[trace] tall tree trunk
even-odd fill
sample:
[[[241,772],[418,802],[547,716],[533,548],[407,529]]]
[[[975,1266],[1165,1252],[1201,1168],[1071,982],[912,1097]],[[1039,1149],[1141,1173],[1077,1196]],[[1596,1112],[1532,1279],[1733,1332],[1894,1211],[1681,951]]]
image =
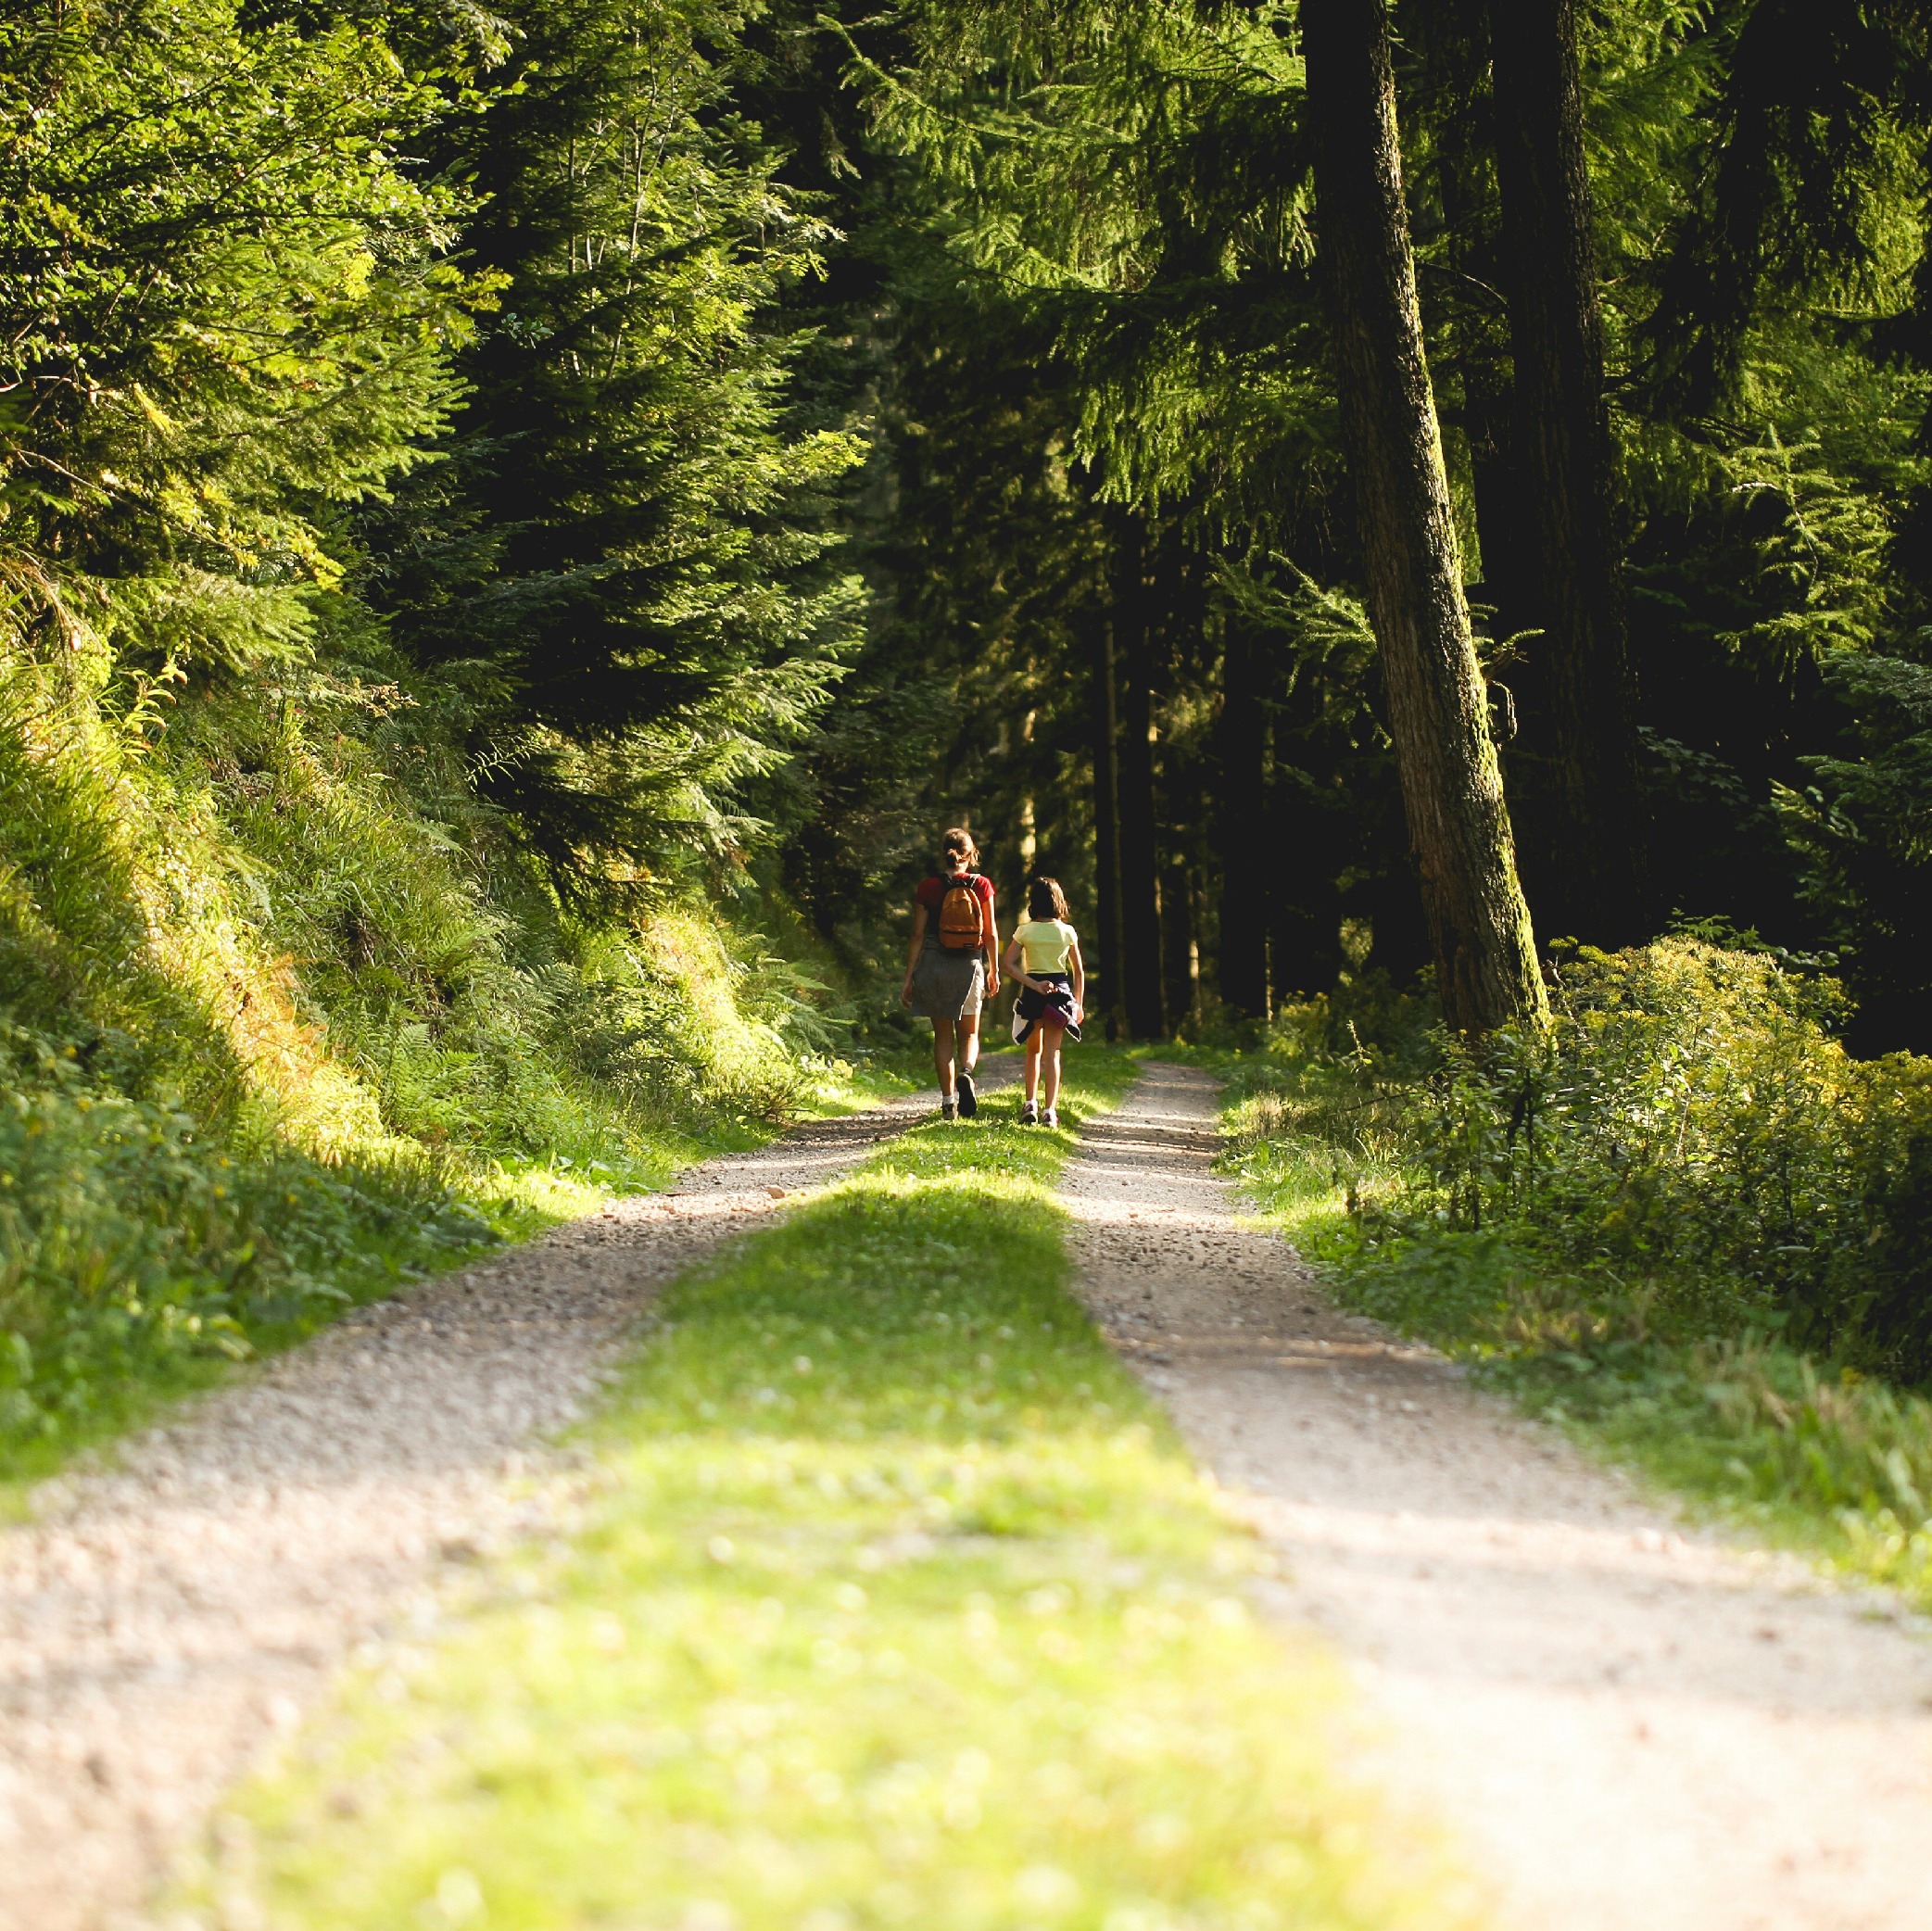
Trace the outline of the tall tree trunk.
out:
[[[1604,356],[1577,56],[1574,0],[1490,0],[1498,167],[1517,410],[1515,443],[1534,523],[1532,622],[1546,633],[1536,647],[1547,726],[1548,786],[1547,830],[1548,877],[1538,886],[1543,927],[1610,947],[1643,937],[1645,862],[1621,567],[1613,536],[1610,439],[1604,389]]]
[[[1193,1009],[1197,969],[1192,882],[1185,860],[1174,855],[1167,861],[1160,877],[1162,966],[1165,1014],[1169,1030],[1178,1032]]]
[[[1435,409],[1425,364],[1404,198],[1384,0],[1305,0],[1302,16],[1310,107],[1317,142],[1318,241],[1328,266],[1343,419],[1365,551],[1369,607],[1381,655],[1410,839],[1416,851],[1445,1016],[1455,1030],[1477,1035],[1515,1018],[1547,1012],[1464,598]]]
[[[1118,851],[1124,1005],[1130,1032],[1139,1040],[1159,1039],[1164,1032],[1157,875],[1157,840],[1152,743],[1152,643],[1142,525],[1138,518],[1124,513],[1117,519],[1117,548],[1112,611],[1121,729],[1118,769]]]
[[[1096,931],[1091,943],[1083,948],[1090,974],[1099,981],[1088,1001],[1093,1011],[1106,1013],[1110,1038],[1126,1025],[1122,993],[1118,836],[1118,717],[1113,626],[1105,612],[1096,612],[1092,624],[1092,640],[1090,697],[1092,741],[1093,812],[1095,829]]]
[[[1225,629],[1221,712],[1217,725],[1219,778],[1216,831],[1221,874],[1218,970],[1219,996],[1230,1007],[1252,1017],[1265,1018],[1269,1012],[1268,954],[1267,883],[1270,875],[1266,841],[1266,770],[1268,717],[1263,706],[1262,657],[1253,630],[1237,616],[1231,616]]]
[[[1530,535],[1513,451],[1506,307],[1490,293],[1497,280],[1489,170],[1492,150],[1487,0],[1439,0],[1423,19],[1428,38],[1423,57],[1445,95],[1433,157],[1447,260],[1458,286],[1446,334],[1461,393],[1460,421],[1468,439],[1484,601],[1494,606],[1496,636],[1506,637],[1525,626],[1519,621]]]

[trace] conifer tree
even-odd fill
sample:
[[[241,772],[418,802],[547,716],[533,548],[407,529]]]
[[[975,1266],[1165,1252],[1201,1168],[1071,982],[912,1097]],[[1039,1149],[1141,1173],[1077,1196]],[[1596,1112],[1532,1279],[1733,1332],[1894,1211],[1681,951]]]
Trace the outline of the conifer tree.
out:
[[[397,151],[438,108],[435,92],[405,74],[380,35],[339,23],[312,31],[251,18],[229,0],[84,0],[10,12],[0,28],[0,549],[13,621],[38,648],[95,644],[148,667],[172,661],[208,675],[297,659],[310,647],[319,605],[340,583],[350,555],[340,536],[343,506],[375,498],[422,457],[456,399],[448,357],[468,334],[464,274],[444,257],[463,197],[404,167]]]
[[[1302,19],[1316,145],[1320,240],[1332,291],[1336,363],[1367,567],[1368,596],[1388,691],[1390,718],[1446,1019],[1457,1030],[1476,1035],[1546,1009],[1527,911],[1516,875],[1511,834],[1464,596],[1437,421],[1425,362],[1408,238],[1384,0],[1307,0]]]
[[[458,365],[467,398],[432,467],[364,536],[373,554],[367,591],[410,659],[461,694],[477,784],[567,883],[585,890],[693,850],[725,853],[745,840],[744,788],[770,772],[808,730],[852,640],[855,587],[833,562],[827,494],[859,457],[856,440],[837,428],[789,434],[784,391],[796,347],[772,330],[782,289],[815,271],[827,231],[775,177],[778,158],[729,108],[736,14],[704,6],[666,9],[623,0],[528,0],[505,11],[506,57],[489,72],[487,110],[448,124],[443,167],[473,181],[477,204],[461,246],[501,292]]]

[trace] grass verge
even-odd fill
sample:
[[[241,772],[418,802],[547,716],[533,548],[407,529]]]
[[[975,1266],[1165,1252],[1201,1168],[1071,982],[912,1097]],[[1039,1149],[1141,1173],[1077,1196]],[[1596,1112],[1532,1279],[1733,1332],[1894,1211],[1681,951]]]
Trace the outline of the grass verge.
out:
[[[1452,1925],[1468,1920],[1422,1846],[1382,1832],[1367,1799],[1336,1787],[1324,1755],[1334,1689],[1320,1661],[1253,1627],[1242,1591],[1258,1549],[1221,1517],[1156,1410],[1114,1359],[1068,1293],[1063,1215],[1050,1191],[1073,1136],[1016,1130],[1004,1094],[971,1126],[928,1125],[675,1288],[623,1394],[587,1439],[593,1458],[576,1533],[494,1569],[441,1639],[368,1675],[237,1802],[190,1915],[284,1927],[617,1927],[629,1931],[1233,1931],[1233,1927]],[[1125,1057],[1087,1051],[1077,1057],[1066,1115],[1075,1127],[1132,1077]]]
[[[1504,1232],[1448,1229],[1390,1239],[1366,1233],[1350,1203],[1392,1181],[1397,1153],[1373,1141],[1285,1131],[1280,1092],[1244,1092],[1237,1077],[1222,1118],[1231,1145],[1223,1165],[1321,1276],[1337,1300],[1470,1364],[1484,1382],[1566,1432],[1584,1449],[1633,1470],[1704,1518],[1804,1556],[1846,1577],[1892,1586],[1922,1610],[1932,1608],[1932,1402],[1848,1368],[1825,1364],[1762,1331],[1679,1341],[1635,1330],[1597,1333],[1593,1284],[1514,1249]]]
[[[300,1343],[347,1310],[595,1209],[612,1194],[655,1191],[701,1158],[764,1144],[779,1128],[725,1115],[686,1129],[640,1127],[588,1094],[577,1111],[578,1133],[540,1159],[447,1153],[436,1160],[398,1140],[390,1157],[322,1161],[273,1139],[252,1147],[207,1138],[180,1109],[128,1097],[77,1075],[43,1050],[32,1078],[2,1084],[12,1105],[0,1105],[0,1521],[19,1516],[31,1488],[81,1452],[150,1421],[171,1402],[219,1384],[242,1366]],[[795,1092],[792,1118],[830,1117],[909,1089],[913,1081],[895,1066],[840,1066]]]

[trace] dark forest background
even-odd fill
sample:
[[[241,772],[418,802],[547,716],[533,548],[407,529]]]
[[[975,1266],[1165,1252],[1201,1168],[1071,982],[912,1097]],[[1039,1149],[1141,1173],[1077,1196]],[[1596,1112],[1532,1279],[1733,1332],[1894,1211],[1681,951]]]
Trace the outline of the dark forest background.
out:
[[[107,713],[150,713],[217,777],[297,688],[345,713],[383,774],[524,893],[619,911],[641,885],[795,907],[865,982],[939,827],[969,822],[1009,894],[1038,868],[1067,880],[1116,1030],[1154,1037],[1253,1016],[1366,969],[1405,983],[1429,961],[1370,626],[1320,267],[1302,46],[1292,6],[909,6],[891,16],[573,0],[482,11],[117,2],[19,12],[5,29],[5,555],[20,685],[81,656]],[[1408,221],[1457,535],[1531,912],[1542,939],[1627,943],[1686,921],[1838,962],[1862,1050],[1932,1043],[1926,895],[1932,274],[1926,266],[1926,27],[1913,6],[1738,0],[1568,7],[1602,369],[1610,576],[1631,700],[1598,734],[1641,801],[1570,797],[1555,564],[1542,552],[1534,442],[1554,411],[1520,366],[1543,240],[1502,191],[1525,89],[1505,86],[1549,10],[1449,0],[1390,10]],[[1629,850],[1628,892],[1604,896],[1592,854]]]
[[[1370,625],[1322,297],[1293,10],[929,8],[852,50],[811,35],[794,43],[813,115],[791,134],[795,170],[843,233],[825,280],[801,284],[822,345],[804,371],[862,379],[871,454],[847,513],[872,599],[864,650],[808,760],[820,806],[786,863],[826,928],[861,943],[943,817],[969,817],[1008,889],[1039,867],[1070,882],[1117,1026],[1141,1037],[1211,1027],[1377,969],[1407,983],[1429,960]],[[1554,806],[1561,765],[1526,437],[1535,432],[1514,363],[1510,296],[1529,272],[1501,205],[1495,36],[1519,31],[1513,8],[1452,4],[1391,9],[1408,221],[1462,563],[1495,710],[1519,860],[1539,937],[1618,944],[1685,925],[1833,959],[1857,1000],[1850,1037],[1865,1051],[1930,1043],[1925,915],[1928,481],[1925,25],[1903,7],[1602,6],[1578,11],[1582,127],[1591,185],[1638,813],[1600,831],[1645,858],[1634,905],[1596,903]]]

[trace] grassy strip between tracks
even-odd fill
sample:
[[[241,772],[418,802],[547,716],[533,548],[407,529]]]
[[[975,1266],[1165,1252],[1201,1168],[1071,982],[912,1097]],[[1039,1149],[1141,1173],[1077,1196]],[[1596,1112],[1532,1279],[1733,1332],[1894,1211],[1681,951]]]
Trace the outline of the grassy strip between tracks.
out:
[[[1320,1660],[1253,1625],[1244,1592],[1258,1546],[1223,1517],[1156,1410],[1107,1351],[1068,1292],[1064,1216],[1051,1191],[1073,1136],[1019,1130],[1004,1094],[971,1126],[925,1125],[675,1288],[621,1395],[587,1439],[594,1458],[574,1533],[495,1565],[438,1636],[372,1668],[232,1806],[185,1921],[280,1927],[611,1927],[611,1931],[1026,1931],[1460,1925],[1468,1912],[1426,1845],[1382,1826],[1367,1797],[1338,1785],[1326,1756],[1336,1688]],[[1078,1057],[1070,1119],[1110,1106],[1132,1075],[1125,1058],[1090,1050]]]

